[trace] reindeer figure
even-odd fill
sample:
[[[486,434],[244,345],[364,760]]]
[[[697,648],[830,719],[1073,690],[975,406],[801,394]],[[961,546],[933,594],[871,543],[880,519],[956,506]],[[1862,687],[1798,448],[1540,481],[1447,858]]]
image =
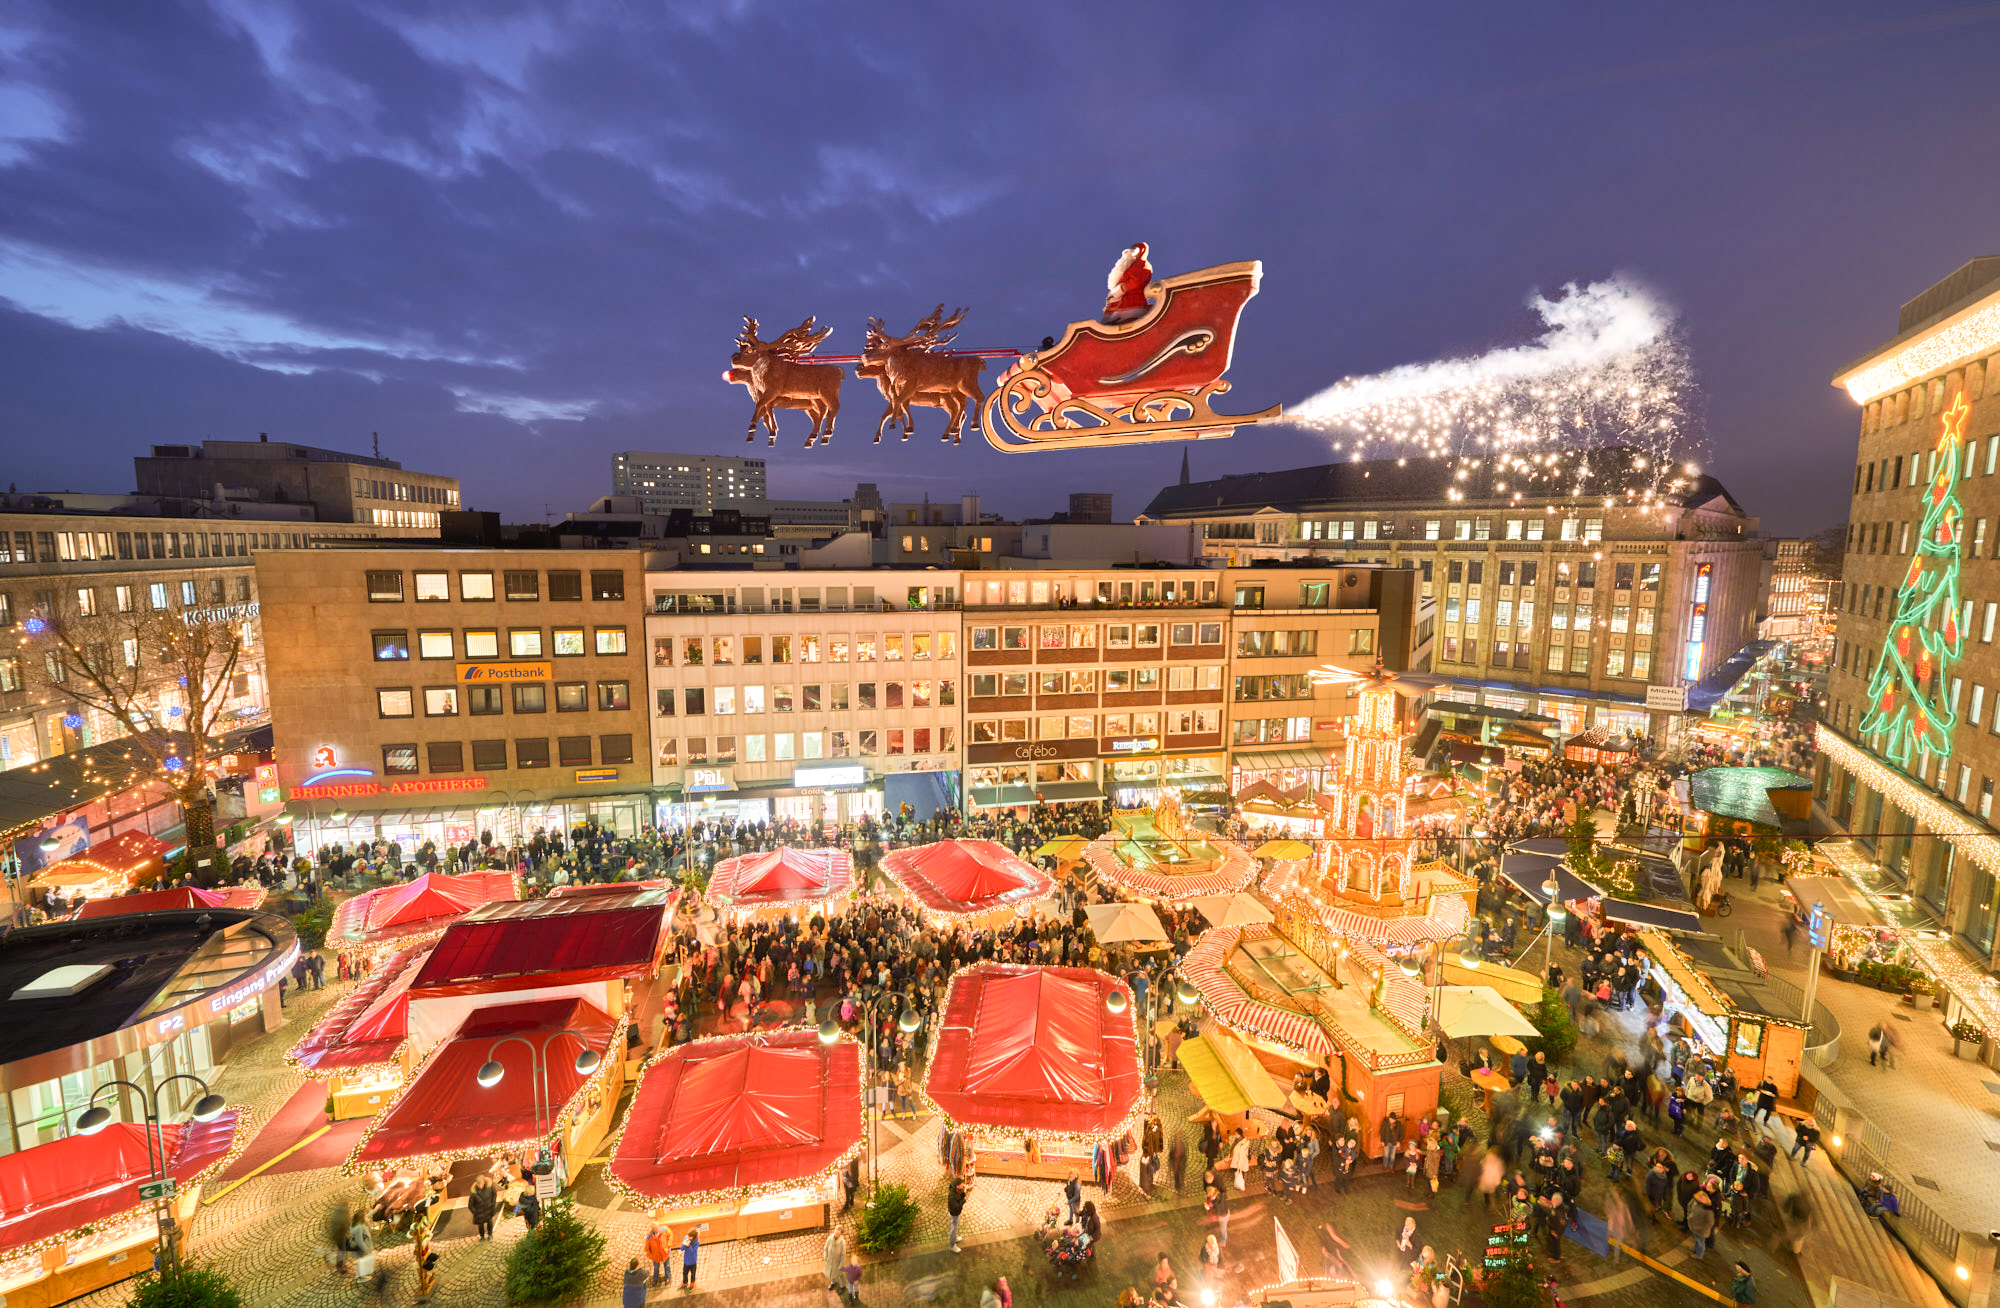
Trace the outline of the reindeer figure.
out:
[[[909,407],[915,405],[945,409],[949,419],[942,441],[958,444],[968,406],[973,414],[973,430],[977,435],[978,411],[986,398],[977,380],[986,363],[982,358],[941,353],[956,337],[949,335],[967,312],[963,307],[945,319],[942,303],[908,335],[900,338],[887,336],[880,318],[869,319],[862,360],[856,371],[859,377],[875,379],[889,407],[878,424],[875,443],[881,442],[883,432],[893,419],[901,418],[904,442],[914,433]]]
[[[813,427],[804,448],[811,449],[817,443],[829,443],[839,408],[844,369],[836,365],[803,363],[831,334],[832,327],[815,331],[813,317],[768,343],[758,340],[759,320],[746,316],[724,380],[746,386],[753,399],[753,411],[745,441],[753,441],[758,422],[766,424],[770,445],[775,447],[776,431],[774,411],[778,408],[801,409],[813,417]]]

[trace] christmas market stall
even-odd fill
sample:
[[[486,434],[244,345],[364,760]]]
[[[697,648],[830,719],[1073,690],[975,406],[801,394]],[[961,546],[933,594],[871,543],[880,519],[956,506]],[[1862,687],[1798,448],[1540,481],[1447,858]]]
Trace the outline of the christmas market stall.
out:
[[[185,886],[113,895],[104,898],[88,900],[73,917],[83,919],[182,909],[223,907],[253,910],[262,904],[268,894],[263,886],[254,881],[242,885],[213,890]]]
[[[534,1174],[558,1190],[608,1136],[623,1083],[623,1058],[608,1055],[621,1049],[625,1022],[582,998],[562,996],[495,1003],[472,1010],[423,1060],[405,1087],[376,1117],[348,1157],[347,1172],[368,1174],[372,1208],[391,1208],[395,1194],[448,1171],[453,1195],[469,1190],[475,1175],[486,1173],[508,1182]]]
[[[1563,756],[1567,761],[1602,766],[1612,769],[1634,762],[1639,755],[1639,743],[1624,731],[1609,727],[1595,727],[1573,734],[1563,743]]]
[[[151,869],[157,874],[170,847],[163,841],[143,831],[130,830],[91,845],[38,871],[30,884],[46,888],[58,899],[73,900],[79,897],[90,900],[120,895],[138,885]]]
[[[411,881],[383,886],[342,901],[336,908],[326,936],[326,948],[363,956],[378,956],[437,937],[451,923],[484,903],[520,899],[519,880],[512,871],[483,871],[454,876],[436,873],[422,874]]]
[[[1136,1007],[1124,982],[1094,969],[983,963],[960,969],[951,979],[924,1081],[924,1097],[945,1122],[942,1146],[949,1164],[992,1174],[1064,1180],[1070,1173],[1108,1187],[1126,1139],[1147,1101],[1142,1094]]]
[[[430,951],[431,945],[409,946],[384,960],[333,1006],[287,1054],[287,1061],[307,1077],[328,1083],[328,1114],[334,1121],[373,1115],[401,1089],[413,1060],[410,1056],[408,1019],[409,989]]]
[[[0,1157],[0,1302],[11,1308],[48,1308],[150,1269],[160,1238],[155,1202],[141,1192],[155,1180],[154,1156],[163,1155],[163,1173],[174,1185],[170,1205],[178,1248],[186,1248],[204,1184],[231,1162],[251,1136],[241,1110],[229,1110],[210,1120],[160,1124],[149,1143],[145,1123],[115,1122],[90,1135],[81,1132]]]
[[[856,889],[852,856],[845,850],[831,848],[807,850],[787,847],[776,850],[737,856],[715,864],[705,892],[705,901],[721,913],[744,918],[771,918],[839,912],[851,901]]]
[[[1726,1063],[1744,1086],[1754,1086],[1769,1076],[1785,1098],[1795,1095],[1809,1036],[1809,1024],[1799,1017],[1797,998],[1788,1000],[1712,938],[1691,937],[1675,940],[1652,930],[1638,932],[1646,978],[1657,985],[1664,998],[1663,1019],[1682,1030],[1719,1064]]]
[[[863,1146],[860,1046],[844,1035],[828,1045],[813,1028],[783,1029],[697,1040],[662,1050],[645,1065],[621,1131],[611,1147],[607,1176],[613,1188],[636,1206],[647,1207],[674,1246],[692,1228],[704,1244],[824,1226],[839,1171]]]
[[[1705,815],[1701,828],[1707,835],[1805,836],[1811,800],[1811,779],[1777,767],[1730,766],[1703,769],[1689,777],[1689,804],[1695,812]]]
[[[1572,869],[1567,841],[1554,838],[1534,838],[1511,843],[1502,854],[1499,874],[1537,904],[1547,907],[1545,886],[1552,876],[1558,886],[1558,901],[1568,911],[1590,918],[1657,930],[1695,932],[1702,930],[1700,918],[1685,893],[1679,872],[1666,857],[1621,842],[1599,841],[1594,847],[1595,864],[1587,880]]]
[[[1048,896],[1055,886],[1051,878],[995,841],[959,839],[893,850],[883,855],[882,868],[932,925],[994,925],[1010,915],[1017,907]]]
[[[1083,855],[1087,864],[1104,883],[1122,888],[1144,898],[1180,903],[1197,897],[1246,889],[1259,872],[1254,858],[1242,847],[1196,828],[1189,819],[1179,792],[1164,790],[1152,808],[1114,815],[1112,832],[1093,840]]]

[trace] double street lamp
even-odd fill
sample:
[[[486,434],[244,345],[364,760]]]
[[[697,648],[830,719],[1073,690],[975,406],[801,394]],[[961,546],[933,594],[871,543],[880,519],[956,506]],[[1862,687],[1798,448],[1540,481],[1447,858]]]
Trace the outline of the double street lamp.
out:
[[[548,1175],[555,1167],[548,1148],[547,1138],[554,1128],[552,1105],[548,1104],[548,1077],[547,1044],[555,1038],[564,1035],[575,1036],[583,1046],[572,1064],[579,1075],[590,1075],[602,1064],[602,1056],[590,1047],[590,1036],[569,1027],[543,1035],[539,1043],[521,1035],[504,1036],[495,1040],[489,1048],[488,1060],[478,1069],[475,1079],[481,1087],[492,1088],[504,1078],[505,1069],[495,1056],[499,1047],[512,1042],[523,1043],[531,1052],[530,1078],[539,1152],[531,1170],[536,1177]],[[543,1129],[546,1116],[548,1129]]]
[[[876,1006],[879,1001],[890,996],[885,992],[862,1001],[867,1038],[862,1044],[862,1056],[867,1075],[866,1108],[875,1107],[877,1075],[876,1065]],[[869,1124],[870,1182],[872,1186],[879,1180],[879,1110]],[[897,1019],[898,1029],[908,1035],[922,1027],[922,1017],[906,1003]],[[817,1032],[820,1042],[828,1047],[838,1042],[841,1032],[838,1021],[830,1017],[821,1022]]]
[[[160,1080],[151,1091],[130,1081],[119,1079],[103,1082],[93,1092],[87,1106],[74,1125],[80,1135],[96,1135],[115,1120],[110,1109],[96,1102],[107,1091],[121,1086],[131,1091],[144,1109],[143,1126],[153,1183],[150,1187],[158,1232],[161,1266],[171,1265],[178,1258],[174,1240],[173,1188],[166,1175],[167,1151],[160,1111],[160,1094],[168,1085],[180,1080],[190,1080],[202,1091],[191,1111],[192,1120],[205,1123],[217,1119],[225,1109],[224,1097],[213,1092],[204,1080],[192,1074],[176,1074]]]

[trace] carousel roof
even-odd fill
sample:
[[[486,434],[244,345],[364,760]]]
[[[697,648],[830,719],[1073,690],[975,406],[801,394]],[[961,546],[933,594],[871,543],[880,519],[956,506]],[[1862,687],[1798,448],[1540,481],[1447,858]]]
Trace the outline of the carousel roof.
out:
[[[626,1123],[612,1149],[610,1172],[619,1183],[652,1201],[717,1191],[783,1190],[826,1171],[853,1153],[862,1141],[859,1044],[847,1039],[826,1047],[813,1029],[792,1029],[697,1041],[667,1050],[649,1063],[635,1092]]]
[[[1100,878],[1148,896],[1178,903],[1208,895],[1233,893],[1247,888],[1257,875],[1257,865],[1247,849],[1212,834],[1202,833],[1190,842],[1147,840],[1140,844],[1177,846],[1191,853],[1195,845],[1206,845],[1214,851],[1212,866],[1200,871],[1177,871],[1176,864],[1187,860],[1176,859],[1140,866],[1121,856],[1121,845],[1130,848],[1134,842],[1116,835],[1104,835],[1092,841],[1083,858]]]
[[[513,872],[489,871],[454,876],[434,873],[420,875],[409,882],[381,887],[343,901],[335,910],[327,941],[333,947],[382,944],[438,930],[450,921],[486,903],[519,898],[519,884]]]
[[[428,953],[427,947],[419,946],[401,950],[354,987],[289,1051],[287,1058],[309,1076],[320,1077],[386,1062],[396,1056],[408,1034],[408,991]]]
[[[76,1134],[0,1157],[0,1252],[47,1239],[88,1224],[119,1216],[142,1205],[138,1187],[153,1180],[144,1125],[117,1121],[94,1135]],[[159,1128],[167,1152],[166,1174],[183,1185],[199,1183],[221,1167],[229,1158],[242,1112],[231,1109],[212,1121],[165,1124]]]
[[[825,900],[850,892],[854,886],[853,863],[849,852],[837,849],[802,850],[790,847],[726,859],[716,865],[708,883],[708,897],[738,908]]]
[[[98,842],[41,870],[32,879],[47,884],[88,884],[109,875],[128,879],[163,858],[170,848],[168,844],[145,832],[130,830]]]
[[[1028,1132],[1043,1131],[1075,1135],[1114,1135],[1123,1129],[1139,1100],[1140,1074],[1132,998],[1122,982],[1096,969],[1036,967],[988,963],[961,970],[953,978],[925,1082],[926,1094],[946,1117],[962,1124]],[[1127,1011],[1113,1015],[1106,1003],[1113,991],[1126,994]]]
[[[183,886],[89,900],[74,916],[83,919],[160,911],[213,907],[252,909],[261,905],[266,895],[264,887],[254,883],[217,890],[210,890]]]
[[[564,997],[490,1006],[472,1011],[374,1122],[350,1158],[350,1165],[426,1156],[508,1151],[536,1142],[551,1126],[545,1115],[559,1113],[596,1073],[580,1074],[573,1064],[584,1046],[605,1055],[618,1025],[602,1010],[582,999]],[[539,1125],[533,1045],[541,1050],[547,1090],[543,1120]],[[503,1076],[493,1086],[480,1086],[476,1073],[490,1058],[502,1064]],[[582,1031],[587,1041],[559,1031]]]
[[[645,977],[656,971],[663,948],[671,898],[665,891],[654,890],[624,895],[584,895],[553,899],[503,901],[482,905],[447,926],[411,984],[426,996]]]
[[[932,912],[956,916],[975,915],[1047,895],[1055,885],[1049,877],[995,841],[966,839],[944,841],[890,852],[881,859],[885,871]]]

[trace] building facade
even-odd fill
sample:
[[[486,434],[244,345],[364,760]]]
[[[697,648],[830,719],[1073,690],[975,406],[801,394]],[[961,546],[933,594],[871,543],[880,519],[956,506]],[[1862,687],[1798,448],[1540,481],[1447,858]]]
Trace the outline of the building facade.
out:
[[[2000,783],[2000,647],[1995,644],[2000,607],[2000,564],[1993,564],[2000,512],[2000,257],[1975,260],[1903,306],[1896,336],[1843,369],[1834,379],[1860,406],[1857,461],[1835,614],[1838,626],[1814,780],[1822,818],[1847,832],[1885,868],[1904,880],[1915,905],[1984,967],[2000,962],[1994,922],[2000,906],[2000,843],[1995,840],[1994,790]],[[1920,573],[1954,568],[1958,611],[1926,599]],[[1914,671],[1927,639],[1943,635],[1940,651],[1956,650],[1912,687],[1898,666]],[[1936,727],[1913,736],[1897,706],[1922,704]],[[1898,614],[1907,600],[1919,614],[1915,622]],[[1948,512],[1947,489],[1960,509]],[[1871,720],[1871,707],[1891,709]]]
[[[613,454],[613,494],[639,497],[647,514],[665,515],[677,508],[705,515],[720,507],[748,510],[749,503],[766,500],[766,463],[764,459],[641,451],[626,451]]]
[[[1827,586],[1816,574],[1817,549],[1813,540],[1770,540],[1765,542],[1766,596],[1758,633],[1765,640],[1800,640],[1810,637],[1826,612]]]
[[[150,456],[134,459],[136,482],[139,494],[227,504],[233,502],[309,506],[316,522],[365,524],[407,536],[437,536],[440,514],[461,508],[458,479],[407,470],[394,460],[260,438],[258,442],[209,440],[197,445],[155,445]]]
[[[1158,493],[1141,521],[1197,523],[1207,558],[1234,566],[1318,557],[1337,563],[1374,563],[1418,572],[1420,597],[1437,603],[1431,671],[1478,693],[1480,703],[1553,716],[1567,735],[1593,725],[1668,736],[1674,722],[1648,708],[1648,689],[1695,690],[1756,634],[1762,552],[1756,524],[1713,478],[1691,473],[1681,490],[1633,508],[1649,478],[1631,457],[1606,455],[1579,494],[1535,496],[1529,488],[1500,491],[1440,460],[1343,463],[1170,486]]]
[[[400,841],[407,856],[424,842],[461,843],[487,830],[500,840],[590,819],[629,835],[651,818],[640,601],[645,557],[636,551],[357,549],[333,551],[278,550],[257,555],[278,778],[303,846],[384,838]]]
[[[661,826],[678,826],[699,818],[850,822],[908,806],[919,818],[959,804],[961,707],[964,679],[957,572],[913,569],[771,573],[658,571],[646,575],[647,704],[652,723],[652,775]]]

